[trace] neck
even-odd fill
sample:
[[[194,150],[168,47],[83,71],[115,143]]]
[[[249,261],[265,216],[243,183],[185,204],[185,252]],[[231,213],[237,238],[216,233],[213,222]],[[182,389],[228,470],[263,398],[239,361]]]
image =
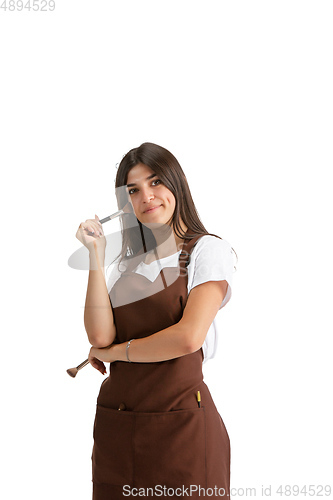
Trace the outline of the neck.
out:
[[[177,252],[181,249],[181,245],[184,241],[184,239],[177,236],[169,225],[164,225],[158,229],[154,228],[155,229],[151,228],[155,238],[157,245],[157,249],[158,257],[161,258],[171,255]],[[187,227],[182,224],[181,225],[181,229],[186,233]]]

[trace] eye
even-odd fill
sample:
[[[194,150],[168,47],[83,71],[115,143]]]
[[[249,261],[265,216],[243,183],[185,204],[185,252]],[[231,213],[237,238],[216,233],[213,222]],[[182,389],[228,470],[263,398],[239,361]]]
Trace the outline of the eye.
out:
[[[163,182],[159,179],[155,179],[152,181],[152,185],[158,185],[162,183]],[[130,188],[128,191],[129,195],[135,194],[133,193],[138,190],[136,189],[138,188]],[[153,184],[156,183],[158,184]]]

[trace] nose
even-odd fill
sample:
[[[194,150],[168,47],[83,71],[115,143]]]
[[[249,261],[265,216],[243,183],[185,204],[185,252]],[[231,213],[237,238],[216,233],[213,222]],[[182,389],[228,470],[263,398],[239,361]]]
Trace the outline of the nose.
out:
[[[142,201],[145,203],[149,203],[154,197],[154,195],[150,187],[143,187],[141,191]]]

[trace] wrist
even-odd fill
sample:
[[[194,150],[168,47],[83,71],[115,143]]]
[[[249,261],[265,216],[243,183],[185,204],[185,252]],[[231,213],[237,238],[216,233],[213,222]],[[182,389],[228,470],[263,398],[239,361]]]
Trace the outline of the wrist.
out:
[[[99,269],[103,267],[104,267],[105,255],[105,249],[94,242],[94,243],[93,247],[90,247],[89,252],[89,257],[90,269],[93,270]]]
[[[96,243],[98,242],[92,242],[94,243],[90,245],[88,249],[90,258],[92,257],[96,257],[96,255],[100,256],[105,256],[105,248],[103,245]]]
[[[123,361],[128,362],[128,360],[126,354],[126,347],[128,342],[126,342],[119,344],[115,344],[114,347],[115,350],[114,353],[116,360],[117,361]]]

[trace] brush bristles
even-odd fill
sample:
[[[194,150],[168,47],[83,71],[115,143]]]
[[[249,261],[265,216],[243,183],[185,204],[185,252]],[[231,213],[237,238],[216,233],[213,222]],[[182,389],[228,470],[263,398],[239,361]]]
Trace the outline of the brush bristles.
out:
[[[70,376],[74,378],[76,375],[78,371],[77,368],[70,368],[72,369],[68,369],[67,372]]]
[[[129,201],[124,207],[123,209],[122,209],[124,213],[133,213],[133,208],[131,203]]]

